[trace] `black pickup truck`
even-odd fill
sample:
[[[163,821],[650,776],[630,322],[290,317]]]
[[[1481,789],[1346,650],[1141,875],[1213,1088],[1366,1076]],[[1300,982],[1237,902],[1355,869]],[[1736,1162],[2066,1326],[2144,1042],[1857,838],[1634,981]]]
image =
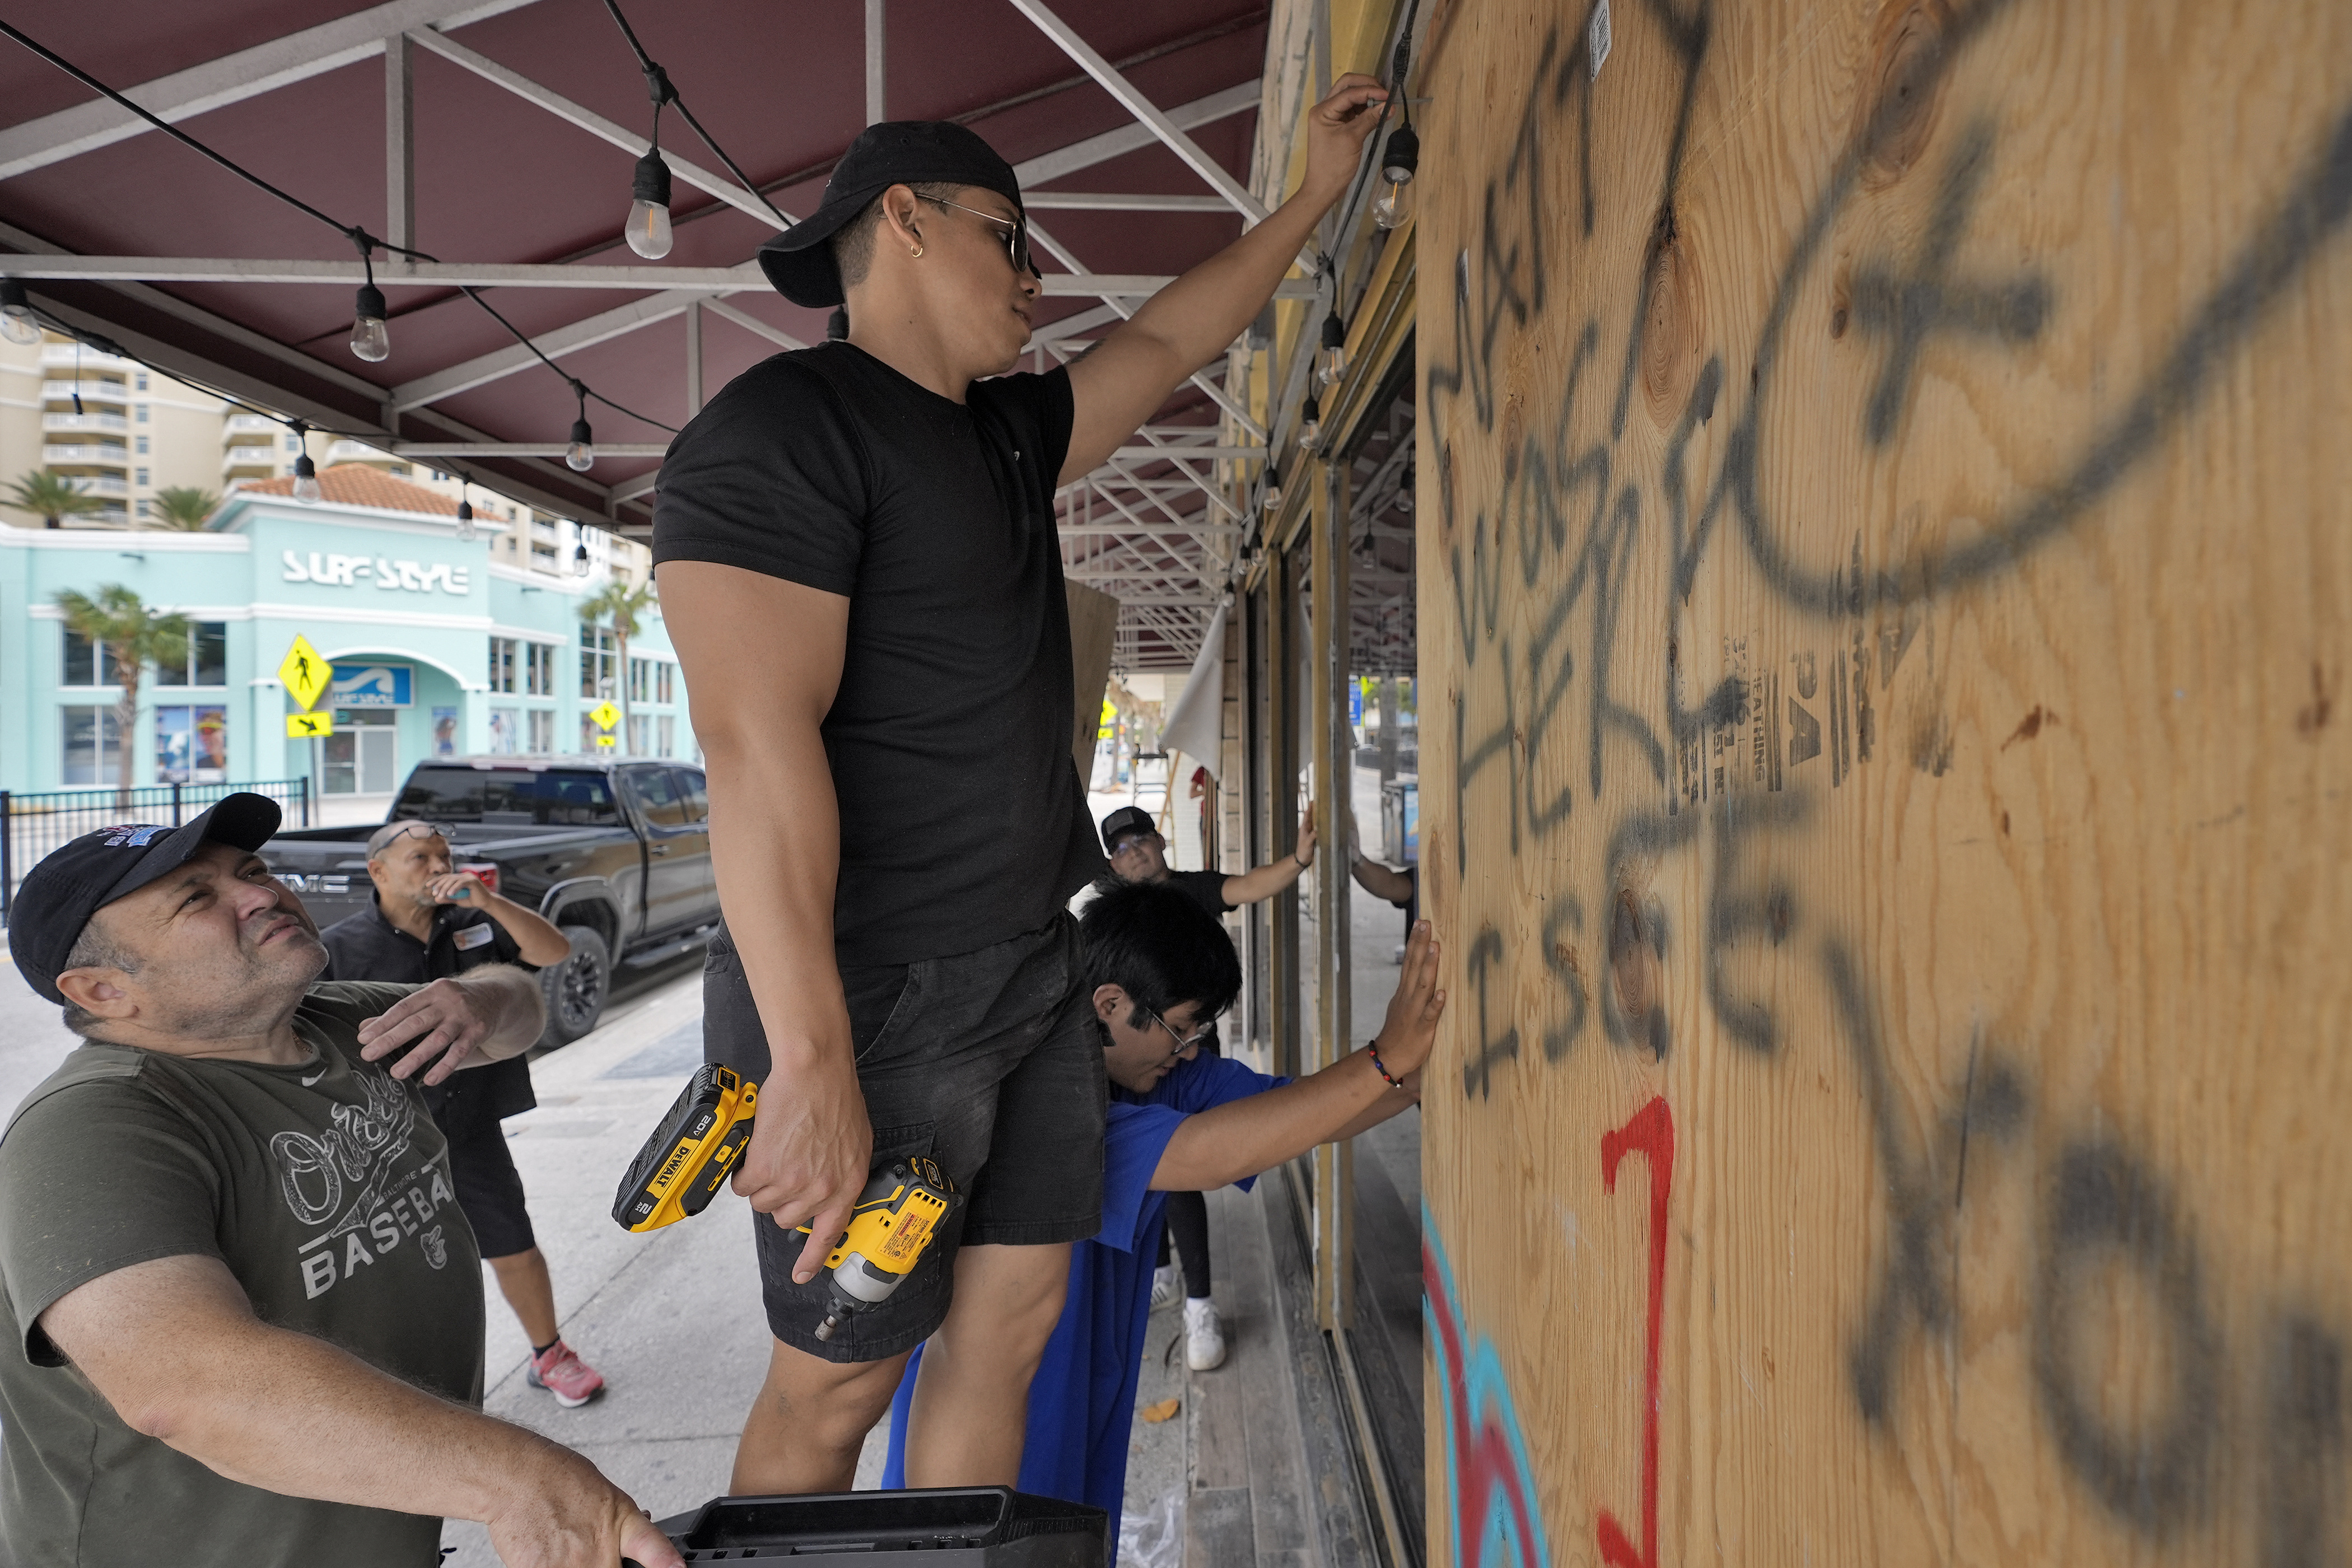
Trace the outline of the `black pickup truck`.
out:
[[[550,1017],[543,1044],[565,1044],[595,1027],[616,964],[642,965],[671,957],[708,942],[719,918],[710,853],[705,776],[698,769],[662,762],[596,758],[479,756],[436,759],[415,767],[396,798],[389,820],[427,820],[444,827],[457,865],[478,872],[501,896],[536,910],[561,928],[572,944],[568,960],[541,973]],[[261,851],[274,874],[299,895],[322,928],[366,907],[373,892],[365,867],[365,842],[380,824],[281,831]]]

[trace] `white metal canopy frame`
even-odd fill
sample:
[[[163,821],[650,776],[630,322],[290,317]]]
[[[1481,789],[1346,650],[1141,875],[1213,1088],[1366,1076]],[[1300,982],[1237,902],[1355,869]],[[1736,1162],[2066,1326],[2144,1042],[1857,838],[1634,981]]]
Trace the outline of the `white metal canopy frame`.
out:
[[[141,81],[107,83],[147,117],[100,95],[0,129],[1,278],[17,280],[44,321],[256,408],[448,469],[527,506],[641,535],[649,527],[661,441],[667,427],[596,411],[614,438],[594,443],[595,459],[642,470],[610,481],[565,467],[562,427],[513,428],[510,377],[554,373],[586,404],[607,389],[560,365],[663,323],[683,321],[685,414],[699,410],[711,331],[742,333],[728,352],[804,346],[768,318],[769,287],[750,257],[726,266],[592,263],[614,245],[551,260],[424,260],[416,249],[419,60],[496,89],[536,111],[551,135],[591,137],[641,161],[711,200],[666,220],[681,227],[718,212],[740,212],[769,226],[793,216],[770,196],[822,176],[832,158],[751,185],[617,121],[455,34],[530,8],[533,0],[392,0]],[[156,160],[215,156],[202,118],[373,59],[383,64],[383,221],[380,233],[345,227],[334,191],[272,191],[362,242],[346,259],[82,254],[17,221],[9,183],[170,127],[196,151],[156,148]],[[1059,519],[1068,574],[1121,600],[1120,666],[1185,666],[1257,522],[1252,507],[1268,429],[1250,414],[1246,353],[1203,374],[1130,444],[1061,494]],[[1234,215],[1246,226],[1281,195],[1282,170],[1251,189],[1192,136],[1269,100],[1264,79],[1241,79],[1163,108],[1129,72],[1262,16],[1228,17],[1113,61],[1042,0],[1006,0],[1005,21],[1024,19],[1078,70],[1070,79],[1005,100],[1014,105],[1085,81],[1108,93],[1129,121],[1028,155],[1015,165],[1034,214]],[[406,290],[493,289],[530,303],[531,330],[511,342],[388,384],[365,377],[337,339],[292,342],[185,296],[190,285],[362,286]],[[1067,269],[1045,275],[1045,294],[1099,302],[1040,326],[1032,345],[1037,367],[1075,354],[1171,279],[1166,272],[1095,271],[1076,249],[1032,223],[1037,248]],[[1158,147],[1193,190],[1031,190]],[[865,0],[864,119],[884,118],[888,0]],[[1318,36],[1313,79],[1276,80],[1276,103],[1312,102],[1329,76],[1328,43]],[[1277,78],[1298,79],[1309,62],[1294,49],[1268,65]],[[1285,298],[1313,298],[1319,280],[1301,275],[1282,286]],[[59,47],[63,64],[103,82],[104,72]],[[633,384],[614,384],[614,407],[641,402]],[[1277,384],[1266,406],[1296,405],[1291,384]],[[693,73],[675,60],[678,93],[695,93]],[[1332,249],[1360,220],[1326,227]],[[492,233],[444,251],[497,247]],[[574,298],[591,308],[550,326]],[[32,39],[48,24],[16,16]],[[649,84],[661,70],[636,49]],[[465,399],[470,419],[443,405]]]

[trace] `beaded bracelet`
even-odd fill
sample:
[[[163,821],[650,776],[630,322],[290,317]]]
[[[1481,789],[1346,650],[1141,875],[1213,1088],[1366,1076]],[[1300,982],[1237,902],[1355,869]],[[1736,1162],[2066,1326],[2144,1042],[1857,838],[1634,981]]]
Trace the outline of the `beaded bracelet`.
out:
[[[1376,1044],[1368,1043],[1365,1049],[1371,1063],[1383,1079],[1393,1089],[1403,1089],[1408,1087],[1403,1081],[1389,1073],[1377,1050]]]

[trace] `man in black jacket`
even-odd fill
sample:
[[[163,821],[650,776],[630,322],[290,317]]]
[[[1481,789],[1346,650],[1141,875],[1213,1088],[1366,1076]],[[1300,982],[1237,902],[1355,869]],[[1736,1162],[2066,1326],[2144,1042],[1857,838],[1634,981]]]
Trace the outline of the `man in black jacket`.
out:
[[[332,980],[420,984],[492,963],[543,969],[569,957],[570,942],[545,918],[494,893],[476,873],[455,868],[447,837],[432,823],[412,820],[387,824],[370,837],[368,869],[376,890],[373,904],[322,931]],[[458,1204],[533,1348],[527,1378],[568,1408],[583,1405],[602,1391],[605,1381],[561,1340],[549,1269],[526,1211],[523,1187],[503,1135],[502,1121],[536,1106],[527,1060],[520,1055],[425,1089],[427,1106],[446,1139]]]

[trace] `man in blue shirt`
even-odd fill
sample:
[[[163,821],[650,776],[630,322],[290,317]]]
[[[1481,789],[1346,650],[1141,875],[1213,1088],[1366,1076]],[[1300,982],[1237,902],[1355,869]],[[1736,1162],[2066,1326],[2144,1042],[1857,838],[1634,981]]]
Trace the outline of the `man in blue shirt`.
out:
[[[1106,1131],[1102,1232],[1073,1247],[1065,1305],[1031,1386],[1019,1489],[1108,1509],[1114,1536],[1122,1507],[1127,1456],[1166,1194],[1234,1184],[1246,1189],[1257,1174],[1320,1143],[1356,1135],[1418,1102],[1420,1068],[1431,1052],[1445,994],[1436,987],[1438,946],[1426,921],[1416,925],[1382,1028],[1373,1043],[1301,1081],[1264,1075],[1227,1058],[1197,1056],[1198,1037],[1240,992],[1240,964],[1223,928],[1183,892],[1158,883],[1108,884],[1080,917],[1086,971],[1112,1088]],[[903,1487],[908,1426],[924,1418],[919,1349],[892,1404],[890,1447],[882,1485]]]

